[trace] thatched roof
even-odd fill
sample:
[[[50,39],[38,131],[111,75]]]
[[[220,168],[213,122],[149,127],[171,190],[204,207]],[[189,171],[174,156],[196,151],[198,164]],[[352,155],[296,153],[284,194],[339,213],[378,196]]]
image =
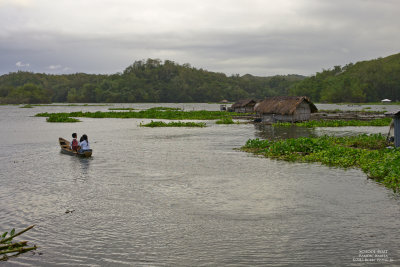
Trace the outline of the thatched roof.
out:
[[[240,100],[234,103],[231,107],[232,108],[239,108],[244,107],[249,105],[250,106],[254,106],[256,103],[256,101],[252,99],[242,99],[244,100]]]
[[[309,98],[305,96],[281,96],[277,97],[270,97],[265,99],[256,106],[255,111],[258,113],[269,114],[273,114],[292,115],[296,109],[303,101],[307,102],[310,106],[311,113],[317,112],[318,110],[315,105],[311,102]]]

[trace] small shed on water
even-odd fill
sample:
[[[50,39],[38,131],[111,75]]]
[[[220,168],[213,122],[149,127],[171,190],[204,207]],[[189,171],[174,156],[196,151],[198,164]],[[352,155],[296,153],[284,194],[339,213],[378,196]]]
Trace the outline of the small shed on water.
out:
[[[254,111],[259,114],[263,122],[269,122],[273,123],[278,121],[281,122],[291,122],[306,121],[310,119],[311,113],[317,112],[318,110],[315,105],[311,102],[309,98],[305,96],[281,96],[277,97],[271,97],[267,98],[258,104]]]
[[[391,124],[389,131],[389,138],[390,136],[392,131],[393,131],[395,147],[400,147],[400,110],[397,110],[399,111],[385,113],[386,116],[393,118],[393,124]],[[393,126],[393,129],[392,128]]]
[[[254,112],[254,106],[256,105],[257,101],[252,99],[243,99],[245,100],[240,100],[236,102],[231,106],[231,110],[234,112],[241,113],[250,113]]]

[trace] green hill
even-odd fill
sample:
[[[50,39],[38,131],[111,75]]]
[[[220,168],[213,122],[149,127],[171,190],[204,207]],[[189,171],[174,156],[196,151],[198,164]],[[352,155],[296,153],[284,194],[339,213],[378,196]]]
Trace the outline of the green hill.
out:
[[[26,72],[16,72],[0,76],[0,103],[36,103],[59,102],[184,102],[216,102],[226,99],[232,101],[245,98],[263,98],[267,96],[287,95],[291,86],[305,77],[296,75],[265,77],[258,77],[247,74],[243,76],[236,75],[228,76],[222,73],[216,73],[194,68],[187,64],[180,65],[168,60],[163,62],[155,59],[148,59],[144,61],[136,61],[121,73],[109,75],[94,75],[79,73],[68,75],[54,75]]]
[[[386,98],[396,101],[400,100],[400,54],[396,54],[384,58],[380,58],[373,60],[357,62],[355,65],[351,63],[343,67],[337,65],[333,69],[325,70],[311,77],[305,79],[293,86],[290,91],[290,95],[307,95],[315,102],[377,102]]]
[[[148,59],[144,61],[136,61],[122,72],[110,75],[100,75],[80,73],[65,75],[54,75],[21,71],[0,76],[0,103],[37,103],[60,102],[90,102],[94,103],[107,102],[216,102],[226,99],[232,101],[247,98],[262,99],[269,96],[300,95],[307,95],[315,102],[377,102],[382,99],[387,98],[395,101],[400,100],[400,53],[388,57],[348,64],[343,67],[339,66],[317,73],[313,76],[307,78],[299,75],[260,77],[248,74],[241,76],[237,75],[227,76],[222,73],[217,73],[195,68],[187,64],[180,65],[172,61],[167,60],[163,62],[156,59]]]

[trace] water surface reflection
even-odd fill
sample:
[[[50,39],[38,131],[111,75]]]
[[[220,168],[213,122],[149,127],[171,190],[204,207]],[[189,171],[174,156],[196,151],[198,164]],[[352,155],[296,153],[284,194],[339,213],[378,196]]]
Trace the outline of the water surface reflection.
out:
[[[317,136],[316,132],[314,128],[298,127],[293,125],[293,126],[284,127],[282,126],[275,126],[263,124],[259,123],[260,124],[254,124],[254,128],[256,129],[256,133],[255,134],[258,138],[274,140],[283,139],[303,137],[315,137]]]

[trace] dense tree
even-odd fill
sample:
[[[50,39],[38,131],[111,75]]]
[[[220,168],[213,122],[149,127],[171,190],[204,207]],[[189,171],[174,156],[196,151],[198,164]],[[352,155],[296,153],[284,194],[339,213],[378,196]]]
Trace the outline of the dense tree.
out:
[[[194,68],[189,64],[180,65],[168,60],[163,62],[157,59],[148,59],[134,62],[121,73],[109,75],[92,75],[81,73],[66,75],[55,75],[37,74],[29,72],[18,72],[0,76],[0,102],[9,103],[33,101],[28,97],[22,97],[19,87],[29,83],[39,87],[47,92],[46,97],[42,98],[42,102],[52,101],[57,102],[216,102],[225,99],[233,101],[244,98],[262,98],[269,96],[287,94],[290,85],[305,78],[301,76],[290,76],[257,77],[250,75],[239,76],[235,75],[228,77],[222,73],[216,73]]]
[[[31,83],[27,83],[27,84],[18,87],[14,89],[8,94],[7,99],[7,103],[27,103],[31,104],[42,103],[50,103],[51,98],[50,97],[46,91],[46,90],[36,85]]]
[[[315,102],[372,102],[387,98],[394,100],[400,100],[400,53],[389,57],[355,63],[351,63],[343,67],[335,65],[332,69],[324,70],[308,78],[298,75],[292,75],[265,77],[259,77],[248,74],[241,76],[236,74],[229,77],[222,73],[217,73],[195,68],[188,64],[181,65],[169,60],[150,59],[136,61],[122,72],[110,75],[96,75],[81,73],[66,75],[52,75],[19,71],[0,76],[0,103],[33,103],[62,102],[215,102],[225,99],[233,101],[246,98],[262,99],[269,96],[292,95],[305,95],[309,97]]]
[[[351,63],[343,67],[337,66],[330,70],[326,70],[311,77],[307,78],[291,87],[290,95],[306,95],[315,101],[330,102],[376,102],[386,98],[397,101],[400,100],[400,54],[396,54],[385,58],[381,58],[369,61],[365,61],[354,64]]]

